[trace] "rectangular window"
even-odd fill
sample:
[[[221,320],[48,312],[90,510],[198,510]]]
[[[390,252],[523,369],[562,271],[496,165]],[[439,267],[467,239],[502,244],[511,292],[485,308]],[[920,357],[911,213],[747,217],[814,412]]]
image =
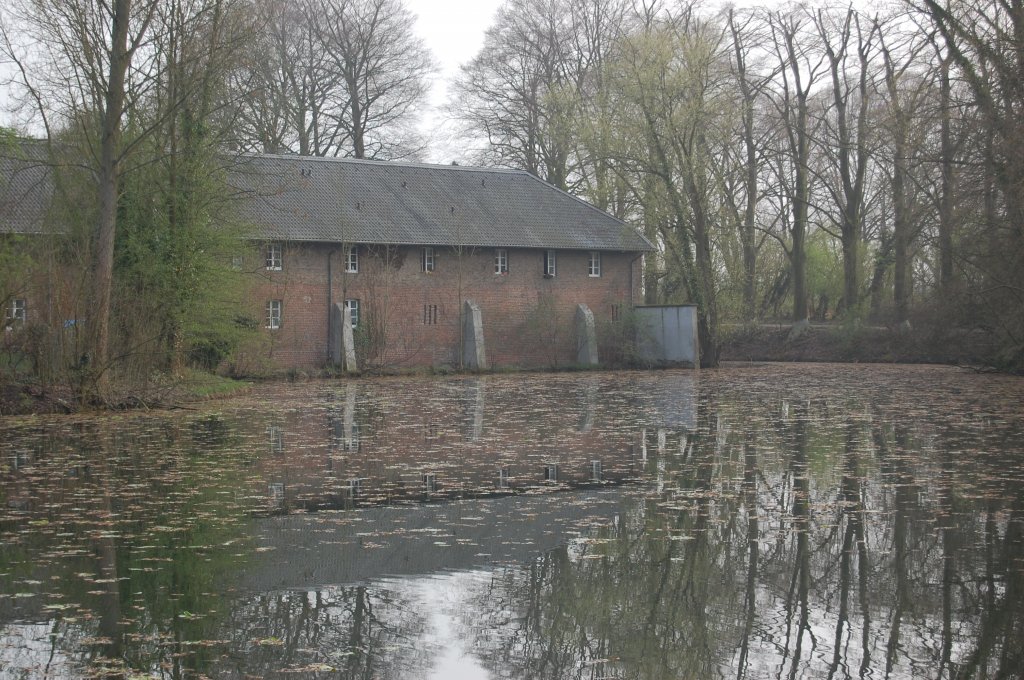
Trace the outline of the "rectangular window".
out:
[[[267,302],[266,311],[266,322],[265,327],[269,329],[277,329],[281,327],[282,315],[282,300],[271,300]]]
[[[270,448],[270,452],[273,454],[281,454],[284,452],[283,431],[280,427],[272,425],[268,427],[267,431]]]
[[[27,319],[27,301],[24,299],[12,299],[8,314],[8,320],[24,323]]]
[[[244,263],[243,256],[236,255],[232,257],[231,266],[232,270],[238,271],[242,269]]]
[[[591,464],[591,480],[597,482],[602,480],[602,464],[600,460],[593,460]]]
[[[360,301],[357,299],[346,299],[344,303],[346,311],[350,314],[351,321],[351,325],[354,331],[358,327],[360,319]]]
[[[422,272],[431,273],[435,271],[435,252],[433,247],[424,247],[422,251]]]
[[[351,246],[346,249],[345,260],[345,273],[358,273],[359,269],[358,250],[356,246]]]
[[[424,473],[422,476],[423,481],[424,489],[427,493],[433,493],[437,491],[436,473]]]
[[[611,318],[612,322],[619,322],[621,318],[621,310],[622,308],[620,304],[611,305]]]
[[[282,270],[283,266],[283,246],[279,243],[271,243],[266,246],[265,259],[265,266],[267,270],[278,271]]]
[[[546,250],[544,254],[544,273],[545,277],[554,277],[556,274],[556,250]]]
[[[502,275],[508,273],[508,254],[506,249],[496,249],[495,253],[494,270],[495,274]]]
[[[601,253],[598,251],[590,251],[589,256],[588,275],[591,277],[601,277]]]
[[[500,467],[498,473],[499,471],[498,480],[498,488],[506,489],[510,487],[509,467]]]
[[[424,325],[436,325],[438,322],[438,314],[437,305],[423,305],[423,321]]]
[[[553,482],[558,480],[558,464],[552,463],[545,466],[544,471],[544,480]]]

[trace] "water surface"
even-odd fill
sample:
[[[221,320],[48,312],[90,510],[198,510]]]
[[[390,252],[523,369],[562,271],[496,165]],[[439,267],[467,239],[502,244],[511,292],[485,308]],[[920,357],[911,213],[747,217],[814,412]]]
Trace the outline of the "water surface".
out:
[[[0,420],[0,677],[581,678],[1021,677],[1024,667],[1024,380],[939,367],[762,365],[701,372],[603,373],[316,382],[258,387],[251,395],[183,411],[91,417]]]

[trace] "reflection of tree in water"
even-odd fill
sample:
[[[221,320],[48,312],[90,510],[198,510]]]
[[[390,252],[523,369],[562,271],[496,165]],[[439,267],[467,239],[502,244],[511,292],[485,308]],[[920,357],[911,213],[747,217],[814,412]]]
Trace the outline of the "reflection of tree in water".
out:
[[[211,653],[208,645],[188,643],[207,639],[211,621],[207,610],[217,608],[217,579],[237,565],[238,523],[248,507],[234,492],[246,478],[244,454],[235,451],[239,441],[217,417],[208,417],[189,421],[121,422],[85,419],[39,428],[31,433],[32,450],[21,469],[3,470],[0,484],[12,496],[0,518],[0,593],[25,589],[27,584],[45,584],[53,592],[24,600],[24,607],[0,610],[0,639],[11,640],[21,626],[28,630],[45,625],[51,632],[44,657],[26,647],[25,663],[36,667],[42,658],[55,678],[90,674],[126,677],[132,668],[147,671],[162,668],[172,676],[203,667]]]
[[[1018,677],[1023,664],[1020,640],[1024,639],[1024,497],[1018,481],[999,475],[997,465],[959,458],[947,435],[928,423],[907,424],[856,405],[841,412],[825,402],[801,400],[752,410],[749,403],[717,404],[703,400],[696,431],[668,432],[662,463],[670,482],[596,534],[540,557],[527,568],[499,571],[487,588],[471,594],[464,634],[486,628],[475,636],[477,652],[495,676],[520,678],[815,677],[883,676],[888,677]],[[955,452],[938,457],[926,455],[936,447]],[[674,438],[687,439],[690,446],[675,446]]]
[[[412,645],[424,631],[424,613],[416,610],[410,599],[384,585],[358,585],[349,587],[334,587],[308,591],[289,591],[259,594],[237,603],[224,623],[224,635],[232,637],[231,654],[213,669],[213,676],[230,676],[260,677],[301,670],[310,672],[331,671],[331,677],[385,679],[414,677],[431,651]]]

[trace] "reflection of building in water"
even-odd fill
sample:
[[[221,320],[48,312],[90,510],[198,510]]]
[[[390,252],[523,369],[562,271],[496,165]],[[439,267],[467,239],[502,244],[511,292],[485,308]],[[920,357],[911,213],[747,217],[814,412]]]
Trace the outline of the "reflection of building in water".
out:
[[[599,379],[593,376],[588,376],[583,383],[582,388],[579,393],[581,402],[580,413],[576,429],[580,432],[589,432],[592,428],[594,423],[595,405],[598,398],[599,386]]]
[[[647,439],[640,428],[621,426],[624,405],[602,397],[610,378],[590,375],[539,380],[480,377],[447,381],[411,382],[402,389],[381,390],[381,383],[351,382],[337,387],[325,406],[278,414],[282,440],[288,440],[286,456],[261,461],[268,484],[284,484],[283,497],[271,499],[278,509],[336,507],[405,499],[447,498],[508,493],[529,488],[617,484],[641,474],[646,463]],[[696,400],[684,398],[672,408],[674,421],[680,412],[692,417]],[[663,429],[659,449],[665,447]]]
[[[331,450],[335,452],[355,452],[359,451],[360,435],[360,428],[355,418],[356,402],[356,384],[350,383],[345,386],[344,403],[339,413],[338,408],[333,408],[328,411],[328,421],[331,432]]]
[[[481,378],[470,378],[465,381],[465,397],[463,401],[467,412],[465,416],[467,439],[474,441],[478,440],[483,436],[485,405],[486,401],[485,380]]]

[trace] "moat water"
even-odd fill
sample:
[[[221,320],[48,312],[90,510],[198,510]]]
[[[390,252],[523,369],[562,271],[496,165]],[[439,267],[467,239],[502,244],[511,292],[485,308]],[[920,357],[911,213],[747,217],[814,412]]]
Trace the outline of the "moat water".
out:
[[[751,365],[717,370],[328,381],[258,386],[247,396],[171,412],[0,420],[0,678],[625,678],[987,678],[1024,677],[1024,380],[928,366]]]

